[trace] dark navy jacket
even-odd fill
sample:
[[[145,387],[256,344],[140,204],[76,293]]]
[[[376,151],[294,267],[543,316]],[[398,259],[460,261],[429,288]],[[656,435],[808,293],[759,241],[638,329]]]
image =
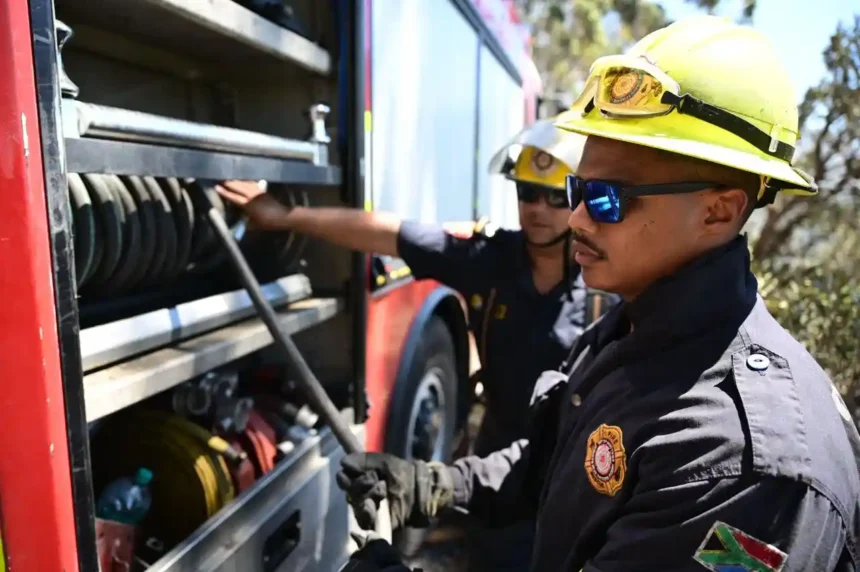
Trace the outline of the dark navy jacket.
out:
[[[582,331],[585,319],[586,288],[575,266],[577,279],[570,284],[562,283],[543,296],[535,289],[522,232],[501,230],[491,234],[475,233],[469,238],[460,238],[446,232],[439,226],[408,221],[402,223],[398,243],[399,253],[416,278],[432,278],[449,286],[463,295],[469,307],[469,325],[475,336],[482,363],[482,377],[487,403],[486,413],[476,447],[477,454],[486,454],[509,445],[512,441],[526,436],[529,403],[535,381],[543,370],[559,367]]]
[[[846,571],[858,569],[860,470],[857,454],[860,437],[833,385],[814,359],[772,318],[756,291],[745,238],[740,238],[650,288],[630,304],[621,304],[583,333],[561,371],[546,371],[534,387],[530,437],[483,459],[471,457],[457,461],[452,470],[457,503],[497,525],[530,512],[538,516],[532,571],[641,572]]]

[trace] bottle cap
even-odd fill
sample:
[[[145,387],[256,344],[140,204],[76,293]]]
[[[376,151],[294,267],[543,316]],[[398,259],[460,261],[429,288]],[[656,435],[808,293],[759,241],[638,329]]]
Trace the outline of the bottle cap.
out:
[[[148,485],[152,481],[153,473],[149,469],[142,467],[137,470],[135,481],[136,479],[136,483],[142,486]]]

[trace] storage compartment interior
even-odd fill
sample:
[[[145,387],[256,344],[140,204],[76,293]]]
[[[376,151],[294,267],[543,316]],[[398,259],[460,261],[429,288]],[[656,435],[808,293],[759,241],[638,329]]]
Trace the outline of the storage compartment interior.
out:
[[[351,415],[356,313],[350,302],[353,260],[350,252],[291,233],[265,233],[249,228],[241,211],[221,201],[213,186],[224,179],[268,180],[268,190],[287,205],[355,205],[343,178],[346,128],[345,1],[215,0],[55,0],[63,98],[62,117],[81,331],[80,336],[100,558],[105,571],[127,563],[134,570],[299,570],[322,558],[337,562],[347,525],[342,495],[332,494],[337,445],[328,429],[300,392],[292,366],[275,349],[206,214],[211,207],[220,211],[277,313],[281,328],[294,336],[301,353],[346,417]],[[110,517],[110,499],[134,490],[134,477],[147,474],[151,505]],[[326,527],[327,552],[317,550],[319,526]]]

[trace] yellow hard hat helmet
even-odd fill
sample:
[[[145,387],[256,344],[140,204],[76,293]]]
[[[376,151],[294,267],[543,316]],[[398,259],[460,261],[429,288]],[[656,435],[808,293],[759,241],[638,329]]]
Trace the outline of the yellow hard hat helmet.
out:
[[[566,187],[565,179],[568,174],[573,174],[578,167],[585,140],[584,136],[560,130],[555,125],[555,117],[538,121],[526,127],[493,156],[490,162],[489,171],[495,174],[502,174],[512,181],[533,183],[552,188],[562,189]]]
[[[816,195],[817,188],[812,178],[791,165],[798,136],[798,111],[795,93],[788,74],[767,38],[752,28],[738,25],[725,18],[704,15],[686,18],[650,34],[635,44],[626,55],[599,58],[592,66],[584,91],[569,110],[559,115],[556,124],[559,128],[586,135],[594,135],[669,151],[761,175],[760,206],[772,202],[776,191],[807,195]]]

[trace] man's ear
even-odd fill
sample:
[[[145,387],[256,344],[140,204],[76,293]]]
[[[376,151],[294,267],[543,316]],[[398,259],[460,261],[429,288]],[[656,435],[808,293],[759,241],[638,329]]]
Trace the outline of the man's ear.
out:
[[[749,198],[746,192],[741,189],[714,190],[708,198],[705,223],[715,230],[728,225],[742,227],[749,206]]]

